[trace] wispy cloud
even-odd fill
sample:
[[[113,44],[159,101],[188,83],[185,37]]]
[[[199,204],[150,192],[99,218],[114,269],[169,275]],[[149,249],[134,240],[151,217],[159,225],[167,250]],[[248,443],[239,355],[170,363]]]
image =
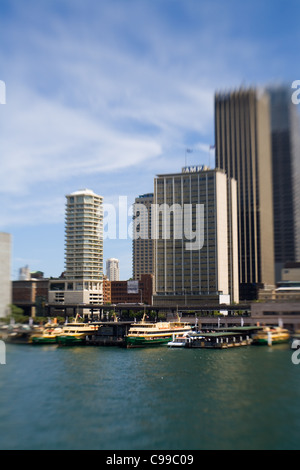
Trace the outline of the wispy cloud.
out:
[[[198,133],[198,141],[213,134],[213,94],[217,84],[224,86],[237,80],[241,60],[248,70],[258,59],[258,45],[244,38],[237,43],[231,29],[230,11],[219,3],[217,9],[204,2],[189,1],[172,5],[167,1],[161,11],[155,3],[130,1],[124,6],[123,2],[68,1],[38,4],[31,0],[17,10],[13,32],[9,20],[2,34],[7,35],[11,57],[9,61],[6,52],[2,54],[3,63],[7,63],[8,89],[8,102],[0,117],[2,132],[0,147],[2,171],[0,177],[0,191],[27,192],[36,182],[66,180],[80,174],[108,172],[141,164],[180,148],[191,135]]]
[[[297,45],[300,38],[298,22],[300,8],[298,0],[283,3],[275,0],[245,2],[213,0],[50,0],[0,0],[0,79],[6,83],[6,104],[0,106],[0,230],[22,225],[63,223],[64,194],[80,187],[90,187],[109,200],[117,200],[118,195],[127,195],[131,201],[136,195],[153,190],[153,176],[158,173],[179,170],[185,161],[185,149],[190,146],[194,151],[188,158],[188,163],[209,163],[209,145],[214,144],[213,101],[215,90],[251,84],[262,84],[273,79],[298,79]]]

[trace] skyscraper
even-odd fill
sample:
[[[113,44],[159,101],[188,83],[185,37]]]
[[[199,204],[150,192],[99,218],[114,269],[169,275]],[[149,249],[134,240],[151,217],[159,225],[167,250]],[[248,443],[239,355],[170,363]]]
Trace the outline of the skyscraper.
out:
[[[300,129],[297,108],[292,102],[291,96],[292,92],[291,87],[284,86],[274,86],[267,88],[270,99],[271,121],[273,188],[274,230],[276,281],[281,280],[281,271],[285,263],[300,261],[300,141],[299,137]]]
[[[218,303],[234,301],[239,302],[238,290],[237,227],[236,182],[220,170],[211,170],[201,167],[190,168],[185,166],[181,173],[158,175],[155,179],[154,202],[152,215],[155,221],[155,228],[153,234],[155,249],[155,268],[156,296],[154,296],[154,303],[195,305],[210,302]]]
[[[269,98],[267,93],[253,89],[241,89],[235,91],[215,94],[215,127],[216,167],[224,170],[228,176],[237,180],[239,271],[240,298],[249,300],[257,298],[258,289],[266,285],[274,285],[275,280],[274,269],[274,240],[271,147]]]
[[[85,189],[74,192],[66,197],[67,201],[66,206],[65,239],[65,270],[64,279],[50,282],[49,301],[69,303],[102,303],[103,297],[102,283],[103,277],[103,209],[102,205],[103,197],[96,195],[92,190]]]
[[[90,282],[95,281],[99,281],[103,279],[103,211],[102,206],[103,198],[97,195],[91,190],[86,189],[78,191],[66,196],[67,200],[66,213],[66,270],[65,275],[66,279],[85,281]]]
[[[137,280],[141,280],[141,274],[154,274],[154,254],[153,241],[151,235],[152,215],[153,193],[148,193],[139,196],[135,199],[133,221],[133,229],[134,233],[133,240],[133,279]]]
[[[115,258],[108,258],[106,262],[106,275],[109,281],[119,281],[119,260]]]

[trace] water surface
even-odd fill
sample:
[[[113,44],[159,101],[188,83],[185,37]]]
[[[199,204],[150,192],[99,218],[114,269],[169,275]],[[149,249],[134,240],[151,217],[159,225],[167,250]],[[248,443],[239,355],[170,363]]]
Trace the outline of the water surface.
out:
[[[170,349],[165,346],[145,349],[123,349],[112,347],[63,347],[51,346],[7,345],[6,365],[0,365],[0,449],[62,449],[147,450],[260,449],[300,449],[300,365],[294,365],[291,360],[292,352],[288,346],[260,347],[252,346],[226,350]]]

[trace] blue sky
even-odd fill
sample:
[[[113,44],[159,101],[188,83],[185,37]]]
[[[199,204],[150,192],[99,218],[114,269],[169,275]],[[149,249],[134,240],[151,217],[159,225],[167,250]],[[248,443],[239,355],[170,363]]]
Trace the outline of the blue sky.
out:
[[[6,104],[0,106],[0,229],[13,235],[12,277],[17,279],[19,267],[27,265],[33,270],[43,270],[46,276],[58,276],[64,269],[64,223],[65,195],[81,188],[88,188],[103,196],[106,203],[117,203],[119,196],[127,196],[129,206],[136,196],[153,190],[153,180],[156,174],[178,170],[184,165],[186,147],[194,150],[188,156],[188,163],[209,163],[209,146],[214,143],[213,101],[215,91],[253,85],[261,86],[271,83],[289,83],[300,78],[299,61],[300,27],[300,4],[298,0],[281,1],[271,0],[244,2],[237,0],[0,0],[0,79],[6,83]],[[115,257],[120,259],[121,279],[131,277],[131,239],[123,240],[104,240],[104,258]]]

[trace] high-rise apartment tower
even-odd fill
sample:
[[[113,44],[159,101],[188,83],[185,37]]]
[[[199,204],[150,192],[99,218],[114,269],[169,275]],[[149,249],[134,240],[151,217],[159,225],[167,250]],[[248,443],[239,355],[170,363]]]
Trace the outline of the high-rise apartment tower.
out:
[[[67,201],[66,206],[65,239],[65,270],[64,279],[50,281],[49,301],[55,302],[97,304],[102,303],[103,299],[103,208],[102,204],[103,198],[90,190],[84,189],[72,193],[66,196]]]
[[[106,262],[106,275],[109,281],[119,281],[119,260],[115,258],[108,258]]]

